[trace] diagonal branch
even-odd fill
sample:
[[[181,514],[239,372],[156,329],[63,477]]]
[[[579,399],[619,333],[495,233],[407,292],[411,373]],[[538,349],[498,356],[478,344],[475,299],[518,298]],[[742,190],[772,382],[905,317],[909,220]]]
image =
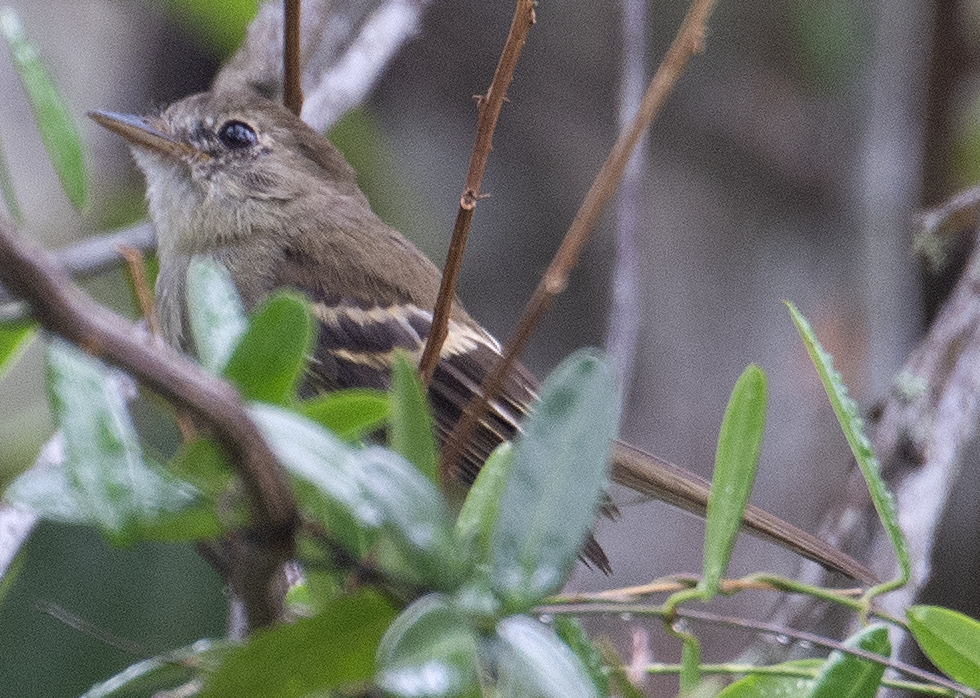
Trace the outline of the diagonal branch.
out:
[[[519,58],[529,31],[535,21],[534,0],[518,0],[507,39],[490,86],[486,94],[478,97],[478,117],[477,134],[444,269],[431,327],[419,367],[423,382],[429,384],[439,359],[442,346],[448,334],[448,326],[464,250],[476,204],[480,197],[479,192],[485,168],[492,146],[492,136]]]
[[[278,615],[270,591],[271,577],[291,553],[297,515],[294,499],[283,470],[247,415],[240,397],[230,385],[204,372],[199,366],[169,347],[152,341],[132,324],[93,301],[72,283],[66,271],[45,252],[21,239],[6,221],[0,220],[0,279],[11,292],[18,295],[30,305],[33,316],[46,329],[77,345],[89,353],[125,371],[178,407],[210,427],[242,479],[249,505],[252,528],[248,537],[258,555],[254,567],[268,572],[268,578],[251,578],[246,588],[239,590],[245,598],[252,627],[273,623]]]

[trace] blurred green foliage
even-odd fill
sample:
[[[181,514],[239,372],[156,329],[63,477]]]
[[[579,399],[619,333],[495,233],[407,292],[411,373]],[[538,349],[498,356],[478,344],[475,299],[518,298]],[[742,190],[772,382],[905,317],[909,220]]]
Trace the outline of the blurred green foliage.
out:
[[[846,0],[792,0],[789,4],[789,17],[794,39],[794,58],[799,77],[814,90],[828,94],[839,94],[848,89],[859,74],[870,51],[870,23],[869,10],[864,5]]]
[[[170,16],[191,36],[196,38],[202,45],[213,49],[220,59],[229,56],[242,42],[247,26],[255,15],[258,5],[257,0],[165,0],[165,6]]]

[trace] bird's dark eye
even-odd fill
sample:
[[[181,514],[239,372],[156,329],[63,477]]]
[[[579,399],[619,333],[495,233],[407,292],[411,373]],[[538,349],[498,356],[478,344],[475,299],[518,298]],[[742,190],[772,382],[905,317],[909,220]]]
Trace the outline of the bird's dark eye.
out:
[[[236,150],[248,148],[257,144],[258,141],[257,136],[253,128],[244,122],[233,120],[224,123],[219,129],[217,135],[222,144],[231,149]]]

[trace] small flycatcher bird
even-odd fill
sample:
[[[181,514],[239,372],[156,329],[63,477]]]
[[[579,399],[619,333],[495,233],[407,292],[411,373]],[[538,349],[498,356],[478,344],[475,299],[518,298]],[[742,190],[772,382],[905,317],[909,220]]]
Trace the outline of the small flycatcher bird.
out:
[[[278,288],[290,288],[305,293],[321,326],[304,391],[313,392],[351,387],[387,388],[394,351],[404,350],[419,358],[428,335],[441,278],[439,269],[403,236],[376,216],[356,184],[354,171],[331,143],[283,106],[248,92],[203,92],[174,103],[159,116],[143,117],[102,111],[89,113],[92,119],[127,139],[147,182],[147,196],[158,239],[157,311],[167,342],[191,352],[185,305],[185,278],[189,262],[194,255],[205,255],[226,268],[249,310]],[[499,343],[455,302],[448,335],[428,391],[440,437],[446,437],[502,352]],[[623,443],[615,444],[612,480],[638,492],[704,516],[710,484],[702,478]],[[519,365],[487,413],[466,450],[460,476],[469,485],[495,445],[516,435],[521,418],[535,397],[536,379]],[[747,508],[742,526],[750,531],[864,583],[873,583],[874,574],[845,554],[757,507]],[[609,572],[609,563],[599,544],[590,539],[582,553],[597,568]]]

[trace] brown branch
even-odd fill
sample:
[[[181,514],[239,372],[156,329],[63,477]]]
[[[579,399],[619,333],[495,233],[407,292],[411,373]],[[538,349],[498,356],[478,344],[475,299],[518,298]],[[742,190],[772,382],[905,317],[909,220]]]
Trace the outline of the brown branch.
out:
[[[486,94],[478,97],[478,121],[476,138],[445,265],[431,327],[419,367],[423,382],[427,385],[431,380],[448,332],[448,326],[465,245],[477,201],[487,160],[491,151],[493,133],[517,63],[528,33],[535,21],[534,0],[518,0],[507,39],[490,86]]]
[[[693,0],[674,40],[648,87],[633,121],[622,131],[593,183],[561,245],[529,302],[518,326],[504,348],[504,357],[485,380],[479,394],[470,402],[450,436],[443,451],[442,471],[451,474],[457,466],[464,446],[471,438],[480,416],[502,388],[505,378],[513,367],[540,319],[547,311],[554,300],[566,287],[570,273],[576,264],[582,248],[589,237],[600,214],[614,193],[636,144],[655,119],[691,57],[703,51],[706,25],[716,0]]]
[[[284,0],[284,37],[283,48],[284,90],[283,103],[291,111],[298,116],[302,110],[303,102],[300,39],[301,0]]]
[[[245,411],[240,397],[230,385],[204,372],[200,367],[171,348],[148,340],[147,336],[131,324],[95,302],[72,283],[66,271],[45,252],[19,238],[10,224],[0,219],[0,278],[9,290],[30,304],[34,318],[46,329],[81,347],[86,352],[122,369],[211,429],[243,481],[249,505],[252,529],[246,533],[255,555],[245,587],[239,590],[246,602],[251,628],[273,623],[278,616],[278,606],[271,593],[270,569],[277,569],[291,554],[297,514],[292,494],[283,470]]]
[[[142,315],[146,323],[149,333],[156,338],[163,338],[155,309],[154,294],[149,284],[143,254],[135,248],[125,245],[120,245],[118,251],[125,261],[129,271],[135,295]]]

